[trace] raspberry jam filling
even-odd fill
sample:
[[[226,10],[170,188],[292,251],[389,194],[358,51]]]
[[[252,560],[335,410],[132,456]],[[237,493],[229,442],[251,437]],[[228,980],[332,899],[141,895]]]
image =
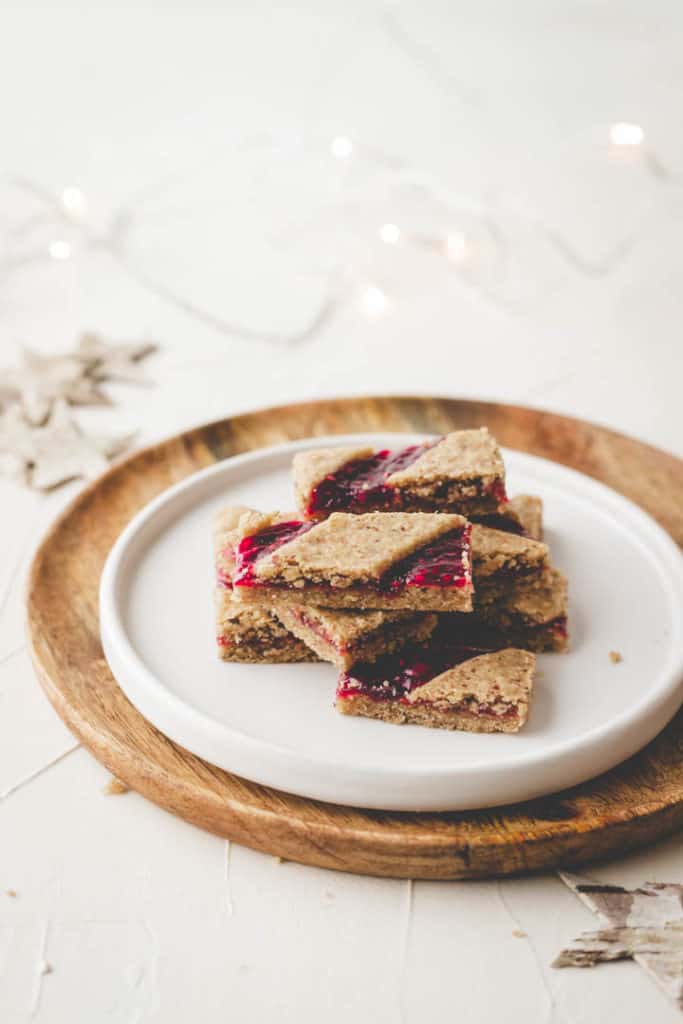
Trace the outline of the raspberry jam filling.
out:
[[[345,645],[338,643],[329,631],[324,628],[321,623],[311,617],[301,610],[295,610],[293,613],[295,617],[304,627],[308,629],[326,643],[332,647],[339,653],[346,653],[346,649]]]
[[[378,702],[390,701],[415,705],[422,702],[408,701],[408,695],[445,671],[482,654],[490,653],[491,648],[449,644],[441,646],[423,645],[392,655],[387,655],[372,663],[360,663],[340,675],[337,690],[337,699],[346,699],[360,696]],[[498,717],[516,717],[517,709],[504,704],[497,706],[487,702],[480,702],[471,697],[466,697],[448,709],[453,712]]]
[[[347,509],[351,506],[361,505],[366,510],[388,510],[399,506],[400,500],[396,487],[387,483],[388,477],[408,467],[442,439],[406,447],[398,451],[381,450],[366,458],[353,460],[341,466],[336,472],[329,474],[317,484],[311,493],[306,515]]]
[[[547,624],[545,628],[550,630],[553,633],[558,636],[566,638],[568,636],[567,621],[567,616],[560,616]]]
[[[233,585],[248,586],[255,586],[259,582],[255,578],[255,564],[257,560],[312,528],[313,523],[294,521],[286,521],[269,526],[258,532],[242,539],[235,552],[235,571],[233,577]]]
[[[484,653],[488,653],[486,649],[461,645],[421,646],[384,656],[372,663],[359,663],[347,672],[341,673],[336,696],[342,698],[361,696],[380,701],[391,700],[405,700],[408,694],[448,669]]]
[[[232,579],[230,574],[225,570],[219,567],[216,574],[217,584],[227,590],[232,590]]]
[[[509,500],[507,495],[504,481],[500,478],[496,478],[485,490],[486,494],[495,498],[496,502],[499,504],[506,504]]]
[[[390,568],[379,580],[377,588],[380,592],[391,593],[410,586],[422,587],[463,588],[471,583],[471,577],[469,557],[469,541],[471,529],[469,525],[445,534],[411,554]]]

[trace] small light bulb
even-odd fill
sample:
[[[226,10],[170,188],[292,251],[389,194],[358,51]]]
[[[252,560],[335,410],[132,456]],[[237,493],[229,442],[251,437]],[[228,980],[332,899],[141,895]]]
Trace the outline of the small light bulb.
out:
[[[70,213],[74,215],[80,215],[85,212],[86,202],[83,192],[77,186],[68,186],[63,189],[61,197],[63,207]]]
[[[644,132],[641,126],[635,123],[621,122],[612,125],[610,129],[610,139],[613,144],[619,146],[627,146],[632,147],[639,146],[644,140]]]
[[[69,243],[63,240],[55,240],[49,244],[49,254],[52,259],[60,261],[67,260],[71,254],[71,247]]]
[[[446,239],[446,253],[449,259],[455,262],[459,263],[465,260],[467,253],[467,240],[464,234],[459,232],[449,233]]]
[[[401,235],[401,231],[395,224],[387,223],[380,228],[379,234],[380,240],[387,244],[396,244],[399,240]]]
[[[387,309],[389,305],[389,300],[385,292],[375,285],[370,285],[363,292],[361,298],[361,306],[362,310],[368,317],[375,318],[381,316]]]
[[[335,158],[342,160],[347,159],[352,155],[353,149],[353,143],[348,137],[335,137],[330,144],[330,151]]]

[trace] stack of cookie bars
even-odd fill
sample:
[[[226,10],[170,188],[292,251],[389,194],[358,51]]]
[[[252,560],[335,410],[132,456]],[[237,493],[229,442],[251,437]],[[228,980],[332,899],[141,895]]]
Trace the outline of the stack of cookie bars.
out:
[[[548,546],[542,541],[542,502],[537,496],[506,497],[504,463],[495,439],[486,428],[454,432],[435,440],[393,451],[368,448],[325,448],[297,454],[292,463],[298,514],[264,513],[245,508],[227,508],[219,515],[216,527],[217,597],[217,642],[223,660],[258,663],[326,661],[340,668],[335,704],[340,712],[388,721],[481,732],[517,732],[527,720],[537,653],[567,650],[567,580],[551,565]]]

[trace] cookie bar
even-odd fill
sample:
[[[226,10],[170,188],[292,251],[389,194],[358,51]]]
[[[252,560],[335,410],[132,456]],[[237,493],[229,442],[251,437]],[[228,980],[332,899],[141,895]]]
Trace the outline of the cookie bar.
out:
[[[476,732],[517,732],[524,724],[527,718],[535,667],[535,656],[529,652],[509,648],[493,652],[465,646],[422,645],[370,664],[360,664],[340,675],[336,696],[336,706],[340,713],[374,718],[397,724],[409,723],[438,728]]]
[[[233,662],[266,663],[316,662],[321,660],[308,645],[288,631],[278,619],[267,611],[256,606],[247,606],[237,603],[229,591],[218,589],[216,595],[216,634],[219,656],[222,660]]]
[[[491,603],[482,603],[477,606],[477,618],[494,632],[489,634],[490,640],[497,634],[499,642],[503,642],[539,653],[544,652],[562,653],[568,649],[568,585],[566,577],[556,569],[551,568],[543,573],[539,581],[530,586],[523,581],[514,586],[505,596]],[[462,616],[463,622],[467,622],[470,616]]]
[[[435,513],[372,513],[360,515],[335,513],[321,522],[296,520],[274,514],[245,513],[239,523],[239,540],[235,552],[234,595],[241,601],[254,604],[307,605],[340,608],[427,611],[469,611],[472,606],[472,578],[470,560],[470,525],[461,516]]]
[[[453,614],[441,615],[434,638],[435,642],[458,643],[495,649],[514,647],[538,653],[548,652],[559,653],[568,650],[567,580],[558,570],[549,569],[531,586],[525,581],[515,584],[505,595],[489,603],[475,602],[474,612],[466,615]]]
[[[372,511],[457,513],[467,516],[494,513],[501,502],[506,500],[504,464],[497,444],[486,428],[457,431],[436,440],[395,450],[354,447],[321,449],[297,454],[293,461],[293,475],[297,504],[304,518],[321,519],[336,511],[360,514]]]
[[[543,506],[541,497],[529,495],[519,495],[500,505],[494,514],[483,516],[472,516],[473,521],[492,528],[521,535],[539,541],[543,539]]]
[[[322,659],[346,670],[357,661],[371,662],[381,655],[390,653],[412,642],[425,641],[437,626],[437,615],[430,613],[399,611],[357,611],[346,609],[332,609],[301,605],[284,605],[280,608],[276,603],[272,609],[285,627],[309,646]]]
[[[531,586],[542,581],[544,571],[550,568],[549,551],[546,543],[474,523],[471,535],[471,547],[473,574],[479,602],[494,600],[507,593],[512,585],[523,579]]]
[[[512,498],[503,506],[504,514],[516,519],[520,526],[522,532],[526,537],[539,541],[543,541],[543,503],[541,498],[537,496],[521,494]]]
[[[279,619],[266,608],[245,605],[235,600],[232,588],[232,578],[234,571],[233,545],[236,539],[235,529],[240,518],[248,510],[240,507],[224,509],[217,518],[215,525],[216,590],[215,595],[216,623],[216,638],[219,655],[225,661],[257,663],[308,662],[319,660],[314,651],[298,637],[289,632]]]

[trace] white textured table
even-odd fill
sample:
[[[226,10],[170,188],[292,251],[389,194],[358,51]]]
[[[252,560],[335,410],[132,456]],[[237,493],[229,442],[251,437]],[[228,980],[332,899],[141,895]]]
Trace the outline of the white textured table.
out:
[[[172,4],[97,11],[93,4],[5,9],[0,45],[3,145],[0,191],[0,355],[8,364],[22,341],[53,352],[88,326],[122,338],[148,333],[162,342],[151,389],[116,389],[117,407],[83,413],[83,423],[117,431],[139,428],[140,442],[257,405],[338,393],[433,391],[535,404],[600,421],[681,453],[683,140],[678,127],[683,87],[683,7],[540,1],[486,4]],[[218,840],[164,814],[135,795],[104,796],[107,773],[72,741],[35,683],[22,638],[22,591],[27,564],[39,533],[74,491],[42,497],[0,480],[0,1020],[5,1024],[262,1021],[413,1022],[435,1019],[592,1024],[611,1018],[660,1024],[679,1017],[633,963],[557,972],[547,966],[562,944],[593,924],[590,913],[553,877],[482,883],[407,883],[358,878],[283,863]],[[628,885],[648,879],[683,881],[680,836],[591,874]],[[645,140],[634,148],[609,143],[610,125],[623,121],[642,125]]]

